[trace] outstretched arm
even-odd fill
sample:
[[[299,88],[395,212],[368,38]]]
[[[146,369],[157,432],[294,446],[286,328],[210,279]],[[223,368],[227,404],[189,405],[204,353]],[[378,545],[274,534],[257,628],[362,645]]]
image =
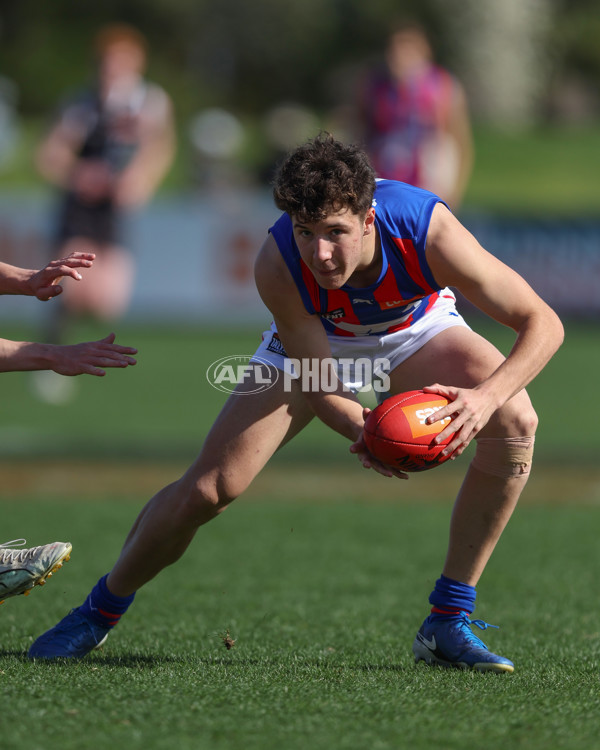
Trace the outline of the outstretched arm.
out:
[[[114,344],[116,334],[112,333],[101,340],[70,345],[56,345],[31,342],[17,342],[0,338],[0,372],[17,371],[52,370],[60,374],[71,376],[85,374],[104,376],[107,368],[124,368],[137,363],[132,356],[138,351],[134,348]]]
[[[0,294],[14,294],[30,296],[36,296],[39,300],[46,301],[62,293],[63,289],[59,283],[62,277],[70,277],[76,280],[81,280],[81,275],[77,269],[91,267],[96,256],[92,253],[85,253],[75,252],[65,258],[51,261],[46,267],[38,271],[21,268],[4,263],[0,263]]]

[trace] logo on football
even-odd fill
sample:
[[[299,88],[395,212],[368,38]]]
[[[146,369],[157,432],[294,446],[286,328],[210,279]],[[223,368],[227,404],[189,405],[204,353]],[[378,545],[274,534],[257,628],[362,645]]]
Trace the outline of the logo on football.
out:
[[[378,460],[407,472],[417,472],[433,468],[445,462],[450,457],[441,455],[442,450],[453,439],[453,434],[438,445],[433,442],[434,438],[447,427],[451,420],[450,416],[430,424],[426,423],[426,418],[450,402],[445,397],[421,391],[409,391],[388,398],[368,415],[364,427],[364,439],[369,452]]]

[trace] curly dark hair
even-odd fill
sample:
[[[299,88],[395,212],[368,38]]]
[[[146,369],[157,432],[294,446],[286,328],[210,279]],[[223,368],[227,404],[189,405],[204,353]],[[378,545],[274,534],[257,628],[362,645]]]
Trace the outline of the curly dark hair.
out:
[[[375,187],[375,173],[366,153],[359,146],[343,144],[327,132],[321,132],[318,136],[290,152],[278,167],[273,182],[273,195],[276,206],[281,210],[309,222],[321,220],[330,213],[348,209],[354,214],[363,215],[371,208]]]

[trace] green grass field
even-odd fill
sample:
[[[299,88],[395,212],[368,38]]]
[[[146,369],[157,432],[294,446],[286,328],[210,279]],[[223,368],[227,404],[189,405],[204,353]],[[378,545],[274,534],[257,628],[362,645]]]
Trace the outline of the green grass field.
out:
[[[281,453],[227,513],[201,531],[185,557],[144,589],[102,651],[77,664],[31,664],[23,657],[32,640],[84,598],[92,584],[109,569],[138,510],[156,489],[175,478],[194,456],[223,401],[206,383],[205,370],[219,356],[253,352],[254,335],[120,328],[120,340],[139,346],[139,366],[128,372],[112,372],[102,381],[80,379],[77,398],[65,407],[44,406],[31,398],[25,374],[3,374],[1,493],[2,541],[26,535],[31,544],[67,538],[74,544],[73,559],[43,588],[0,606],[1,749],[77,750],[101,747],[159,750],[381,749],[490,748],[540,750],[594,748],[600,735],[600,634],[596,599],[597,545],[600,499],[599,438],[590,396],[600,361],[596,326],[569,326],[564,348],[529,389],[541,417],[536,472],[479,585],[477,616],[502,627],[483,634],[490,647],[516,661],[513,676],[484,675],[415,667],[410,649],[416,630],[428,610],[427,597],[443,563],[451,501],[459,485],[464,462],[412,477],[407,483],[388,480],[361,469],[343,441],[316,423]],[[511,336],[492,328],[488,333],[505,350]],[[4,336],[29,337],[31,330],[4,330]],[[222,640],[228,631],[236,645],[228,651]]]
[[[147,328],[119,325],[117,341],[138,347],[139,366],[126,371],[109,371],[105,378],[77,378],[77,397],[63,408],[44,404],[32,398],[28,374],[6,373],[2,375],[3,400],[0,424],[0,455],[16,459],[23,458],[64,457],[86,460],[113,458],[172,459],[188,464],[200,448],[204,435],[223,404],[222,394],[206,384],[206,369],[218,358],[233,354],[253,354],[260,338],[260,329],[235,334],[222,330],[210,332],[195,329]],[[529,392],[542,418],[535,447],[538,460],[553,462],[566,458],[579,462],[596,462],[600,441],[595,421],[585,416],[596,407],[589,402],[589,389],[600,371],[600,352],[597,323],[566,325],[566,342],[539,378],[530,385]],[[281,453],[290,461],[305,459],[347,461],[353,466],[355,460],[348,454],[345,441],[315,422]],[[491,339],[503,352],[508,352],[514,338],[513,333],[497,325],[485,324],[476,318],[470,323]],[[108,333],[108,328],[82,326],[72,331],[73,341],[98,338]],[[32,339],[38,331],[4,325],[3,336],[15,339]]]

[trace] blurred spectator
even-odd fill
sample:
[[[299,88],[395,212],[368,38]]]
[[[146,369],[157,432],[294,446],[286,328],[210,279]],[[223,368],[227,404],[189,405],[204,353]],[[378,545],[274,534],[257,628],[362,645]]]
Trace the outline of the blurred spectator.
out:
[[[307,140],[316,136],[320,129],[319,120],[315,112],[303,105],[292,101],[277,104],[265,113],[263,124],[266,143],[266,152],[264,162],[259,174],[261,180],[264,184],[271,185],[277,165],[287,152]]]
[[[224,189],[246,182],[247,178],[239,164],[239,157],[246,135],[244,127],[239,119],[232,113],[222,108],[212,107],[200,111],[190,120],[189,135],[195,159],[194,182],[204,190]]]
[[[464,88],[453,75],[435,63],[430,43],[423,29],[419,25],[403,23],[395,26],[388,39],[385,52],[385,64],[371,71],[360,89],[358,98],[360,135],[369,154],[378,176],[410,183],[437,193],[454,209],[459,207],[472,168],[473,152],[470,121]]]
[[[164,90],[144,78],[147,59],[147,42],[138,30],[123,24],[114,24],[101,29],[94,40],[95,72],[93,84],[62,106],[54,123],[38,149],[36,163],[41,175],[60,189],[60,203],[57,213],[51,255],[63,256],[75,251],[96,253],[95,264],[81,284],[70,286],[61,297],[61,313],[50,320],[46,338],[54,344],[63,338],[67,315],[86,313],[102,320],[114,319],[124,313],[130,301],[134,276],[134,262],[123,237],[125,220],[132,212],[150,200],[173,162],[175,141],[171,99]]]
[[[18,120],[16,110],[16,106],[18,90],[16,85],[12,80],[0,75],[0,169],[5,167],[9,163],[14,153],[19,134]]]

